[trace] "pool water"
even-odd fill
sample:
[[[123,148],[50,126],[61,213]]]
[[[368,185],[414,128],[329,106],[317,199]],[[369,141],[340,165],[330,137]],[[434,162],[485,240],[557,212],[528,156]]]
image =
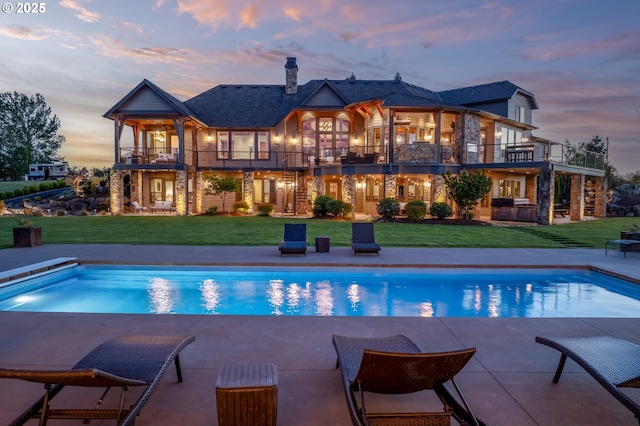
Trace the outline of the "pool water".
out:
[[[15,283],[0,289],[0,311],[156,314],[279,315],[314,316],[504,317],[637,317],[640,312],[640,285],[587,270],[463,269],[369,268],[188,267],[80,265]]]

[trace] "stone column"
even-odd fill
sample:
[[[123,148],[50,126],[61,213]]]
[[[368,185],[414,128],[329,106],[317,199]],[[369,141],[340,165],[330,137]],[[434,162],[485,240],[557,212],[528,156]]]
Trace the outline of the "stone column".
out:
[[[205,187],[204,182],[203,175],[203,171],[197,171],[195,177],[195,185],[194,189],[195,193],[195,213],[201,214],[203,210],[203,203]]]
[[[122,215],[124,210],[124,192],[123,171],[119,170],[112,169],[110,172],[110,209],[112,215]]]
[[[555,171],[548,169],[541,169],[539,178],[538,207],[538,223],[542,225],[549,225],[553,223],[553,210],[555,194]]]
[[[439,175],[433,175],[432,180],[432,198],[433,202],[446,202],[446,193],[444,181],[443,177]]]
[[[342,194],[342,201],[346,204],[350,204],[352,212],[351,213],[351,217],[354,218],[355,202],[356,180],[355,175],[344,175],[342,181],[342,186],[341,190]]]
[[[595,177],[595,207],[594,218],[606,218],[606,209],[607,187],[606,177]]]
[[[571,184],[570,207],[570,219],[573,221],[580,221],[584,218],[585,194],[585,175],[577,175],[575,174],[571,176]]]
[[[187,215],[187,195],[188,175],[187,171],[182,170],[178,170],[176,173],[176,188],[175,199],[176,209],[177,215]]]
[[[326,188],[325,187],[325,182],[322,176],[313,176],[313,184],[312,201],[314,201],[317,196],[321,195],[325,195]]]
[[[307,190],[307,181],[304,175],[300,173],[296,173],[297,177],[296,184],[297,187],[296,192],[298,196],[296,199],[297,204],[296,209],[296,213],[299,215],[305,215],[308,213]]]
[[[384,174],[384,198],[396,198],[397,194],[397,176],[393,174]]]
[[[255,191],[254,180],[254,172],[243,172],[243,201],[247,203],[248,207],[248,212],[253,214],[254,210],[254,195]]]

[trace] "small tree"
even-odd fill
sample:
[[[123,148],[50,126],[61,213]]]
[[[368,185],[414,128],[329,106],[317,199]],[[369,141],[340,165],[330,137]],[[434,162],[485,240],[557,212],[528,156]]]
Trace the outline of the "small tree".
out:
[[[235,192],[238,185],[238,179],[231,177],[220,177],[216,174],[208,175],[203,177],[206,183],[205,194],[208,195],[220,196],[222,201],[222,211],[225,212],[225,200],[228,193]]]
[[[406,211],[408,220],[412,222],[421,221],[425,218],[427,209],[424,201],[420,200],[412,200],[407,203],[406,207]]]
[[[448,171],[443,176],[445,183],[447,195],[457,203],[460,209],[462,209],[464,218],[469,219],[472,215],[471,211],[480,201],[484,197],[491,191],[492,183],[492,179],[483,173],[472,171],[471,172],[463,171],[458,175],[453,175]]]

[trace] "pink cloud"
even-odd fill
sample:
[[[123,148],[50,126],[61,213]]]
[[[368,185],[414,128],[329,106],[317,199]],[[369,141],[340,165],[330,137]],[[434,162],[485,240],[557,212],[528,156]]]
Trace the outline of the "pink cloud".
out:
[[[79,5],[77,1],[73,0],[61,0],[59,3],[62,7],[73,10],[78,13],[73,15],[82,21],[90,23],[97,22],[100,20],[100,14],[96,12],[89,11],[89,10]]]
[[[36,41],[45,39],[49,36],[40,30],[36,31],[30,28],[26,27],[0,27],[0,34],[13,38],[24,40]]]

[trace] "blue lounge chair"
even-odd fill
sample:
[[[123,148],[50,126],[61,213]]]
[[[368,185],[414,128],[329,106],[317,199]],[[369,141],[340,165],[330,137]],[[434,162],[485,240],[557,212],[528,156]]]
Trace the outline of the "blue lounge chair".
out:
[[[367,222],[365,223],[352,223],[352,248],[354,252],[354,255],[358,253],[373,253],[378,254],[381,249],[379,244],[377,244],[375,240],[373,223]]]
[[[280,255],[285,254],[302,254],[306,256],[307,243],[306,228],[306,224],[285,224],[284,233],[284,237],[279,245]]]

